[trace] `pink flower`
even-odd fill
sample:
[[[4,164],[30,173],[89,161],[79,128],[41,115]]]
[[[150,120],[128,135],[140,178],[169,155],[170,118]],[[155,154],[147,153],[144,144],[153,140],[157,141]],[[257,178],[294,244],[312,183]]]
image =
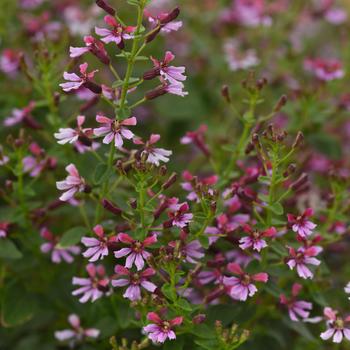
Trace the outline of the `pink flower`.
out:
[[[84,303],[91,299],[91,303],[102,297],[109,289],[108,285],[110,281],[106,275],[104,267],[101,265],[96,266],[92,264],[88,264],[86,267],[89,277],[85,278],[73,277],[72,284],[82,286],[71,293],[75,296],[81,294],[83,296],[78,300],[82,303]]]
[[[6,164],[10,161],[10,158],[6,155],[3,153],[3,148],[0,144],[0,166],[2,166]]]
[[[70,164],[65,168],[68,173],[68,175],[65,180],[56,182],[56,185],[57,189],[65,191],[59,198],[62,201],[67,201],[72,198],[73,198],[76,193],[79,192],[83,192],[86,188],[85,179],[80,176],[78,171],[74,164]]]
[[[317,225],[307,219],[313,215],[313,209],[311,208],[307,208],[302,215],[296,216],[295,216],[291,214],[287,214],[288,222],[288,224],[292,229],[295,232],[303,238],[306,238],[312,234],[312,231]]]
[[[149,22],[156,28],[159,24],[161,28],[160,31],[164,33],[168,33],[172,31],[178,31],[182,26],[182,21],[174,21],[178,15],[179,13],[178,8],[175,8],[174,10],[169,13],[165,13],[165,12],[159,14],[155,16],[153,15],[147,10],[144,11],[145,16],[147,17]]]
[[[184,97],[188,95],[188,93],[187,91],[183,91],[185,85],[179,82],[176,83],[170,82],[168,83],[164,83],[163,88],[165,91],[165,92],[179,96]]]
[[[0,221],[0,238],[6,238],[8,236],[9,228],[11,224],[9,222],[5,221]]]
[[[242,301],[246,301],[248,296],[252,297],[257,291],[257,289],[253,283],[253,281],[266,283],[268,280],[268,273],[259,273],[252,275],[245,273],[239,265],[235,263],[229,263],[227,267],[229,271],[239,276],[237,277],[224,277],[223,280],[224,285],[228,288],[228,292],[230,296],[234,299]]]
[[[84,257],[89,259],[90,262],[94,262],[100,259],[102,260],[106,255],[107,257],[109,252],[108,248],[110,244],[118,241],[116,236],[109,237],[105,236],[103,228],[101,225],[96,225],[93,229],[94,233],[96,234],[98,238],[88,237],[82,237],[81,242],[88,248],[83,254]]]
[[[309,278],[313,278],[313,274],[306,265],[308,264],[318,266],[321,262],[315,258],[322,250],[322,247],[312,246],[307,248],[299,247],[296,252],[294,248],[289,247],[289,256],[287,259],[287,264],[292,271],[296,267],[298,275],[302,278],[305,279]]]
[[[82,127],[85,121],[85,116],[79,115],[77,118],[77,126],[75,129],[71,128],[60,128],[58,133],[54,133],[54,137],[59,140],[57,142],[62,145],[69,143],[73,144],[79,153],[83,153],[88,150],[96,150],[99,146],[98,142],[93,142],[90,138],[93,134],[92,128],[84,128]]]
[[[182,243],[179,248],[180,251],[185,261],[186,261],[193,264],[197,264],[198,262],[197,258],[198,259],[200,259],[204,257],[203,249],[199,241],[200,240],[194,240],[188,243],[180,242]],[[177,245],[176,241],[171,241],[173,242],[169,242],[169,246],[173,248],[175,248]]]
[[[148,268],[141,272],[137,272],[135,273],[120,265],[115,265],[115,271],[118,276],[126,276],[126,278],[122,278],[112,279],[111,284],[115,287],[119,287],[128,286],[128,287],[123,295],[124,298],[127,298],[132,301],[136,301],[141,300],[141,287],[152,293],[156,290],[157,286],[148,280],[152,276],[156,273],[152,268]]]
[[[181,183],[181,187],[185,190],[189,192],[190,192],[186,198],[191,201],[195,201],[199,204],[200,200],[198,196],[193,187],[194,184],[199,185],[202,192],[206,192],[206,188],[209,195],[213,195],[213,191],[209,186],[215,185],[218,179],[219,178],[215,175],[210,176],[200,179],[199,179],[191,174],[191,173],[187,170],[183,172],[182,176],[185,181],[186,182]]]
[[[338,25],[342,24],[347,21],[347,14],[345,10],[341,8],[330,8],[325,12],[324,17],[326,21],[334,25]]]
[[[123,138],[128,139],[132,139],[135,135],[128,129],[124,126],[134,126],[138,123],[135,117],[131,117],[121,121],[113,120],[102,115],[96,115],[96,121],[102,124],[102,127],[96,128],[94,130],[94,134],[97,136],[104,136],[103,143],[106,144],[110,144],[114,140],[115,145],[119,150],[123,145]]]
[[[65,341],[69,340],[71,346],[74,346],[75,342],[79,342],[83,340],[84,338],[88,337],[93,338],[97,338],[101,332],[97,329],[93,328],[89,328],[85,329],[81,327],[79,315],[78,317],[76,314],[71,314],[68,318],[68,322],[69,322],[72,328],[73,329],[67,329],[60,331],[56,331],[55,334],[55,338],[60,341]]]
[[[270,26],[272,22],[271,18],[265,15],[266,9],[266,4],[264,0],[235,0],[230,8],[225,10],[222,15],[222,19],[226,22],[231,22],[238,23],[245,26],[249,27],[266,26]]]
[[[207,156],[211,155],[206,144],[205,139],[205,134],[208,128],[207,125],[202,124],[196,131],[191,131],[187,132],[185,136],[184,136],[180,139],[181,144],[194,144]]]
[[[124,48],[124,40],[132,39],[134,37],[133,33],[134,33],[137,27],[129,26],[123,26],[113,17],[107,14],[104,18],[105,23],[113,28],[110,29],[95,27],[96,34],[102,37],[101,40],[105,43],[115,42],[121,50]]]
[[[183,321],[183,317],[177,317],[169,321],[163,320],[159,317],[157,313],[153,312],[149,312],[147,315],[147,319],[152,322],[154,322],[142,328],[148,334],[148,338],[152,340],[155,343],[164,343],[166,339],[172,340],[176,339],[176,335],[172,328],[176,326],[181,325]]]
[[[257,57],[255,49],[250,49],[243,52],[239,47],[237,41],[233,40],[228,40],[224,45],[224,50],[227,62],[229,66],[230,70],[235,71],[242,69],[243,70],[256,66],[260,63],[259,59]]]
[[[345,293],[350,294],[350,282],[349,282],[344,289],[345,291]],[[349,298],[350,300],[350,297]]]
[[[74,245],[66,248],[61,248],[59,245],[58,237],[53,235],[51,231],[44,227],[40,232],[41,237],[45,239],[48,242],[41,244],[41,250],[43,253],[47,253],[51,252],[51,259],[53,263],[61,263],[62,260],[68,263],[72,263],[74,259],[72,255],[76,255],[80,253],[80,248]]]
[[[220,237],[220,235],[224,236],[228,235],[234,231],[243,224],[249,221],[249,215],[245,214],[238,214],[231,217],[225,214],[220,214],[216,219],[216,226],[208,226],[204,232],[209,236],[209,244],[216,242]]]
[[[29,145],[29,150],[32,154],[32,155],[24,157],[22,161],[23,167],[23,171],[30,174],[30,176],[35,177],[37,176],[47,168],[51,169],[55,168],[57,162],[55,158],[45,156],[45,151],[36,143],[34,142]]]
[[[115,257],[119,258],[127,256],[125,264],[125,268],[131,268],[134,263],[138,271],[142,270],[144,266],[144,261],[152,255],[144,249],[158,241],[157,240],[157,236],[153,235],[148,237],[142,242],[134,239],[127,234],[123,233],[119,233],[117,237],[118,240],[130,246],[130,247],[121,249],[114,252]]]
[[[100,86],[95,84],[90,80],[94,77],[95,73],[99,70],[95,70],[89,73],[87,73],[88,63],[84,63],[79,66],[80,72],[80,76],[76,75],[78,74],[65,72],[64,72],[63,78],[69,82],[59,84],[65,92],[69,92],[73,90],[76,90],[83,86],[87,88],[95,93],[101,93],[102,90]]]
[[[186,76],[184,75],[185,67],[181,67],[169,66],[170,62],[175,59],[175,55],[171,52],[167,51],[164,56],[163,60],[158,60],[152,57],[151,57],[154,67],[153,69],[149,71],[144,74],[144,79],[148,80],[152,79],[157,76],[160,76],[171,84],[177,85],[178,84],[182,84],[181,82],[186,80]]]
[[[247,224],[246,223],[243,227],[244,232],[250,234],[246,237],[241,238],[239,242],[240,243],[239,247],[244,250],[245,249],[251,248],[260,252],[263,248],[267,247],[266,241],[262,238],[269,237],[273,237],[276,235],[277,231],[274,227],[269,228],[263,231],[254,230]]]
[[[312,303],[301,300],[296,300],[297,295],[299,294],[302,287],[299,283],[294,283],[292,287],[292,295],[290,299],[286,299],[288,298],[283,294],[280,295],[280,302],[288,308],[289,316],[291,320],[297,322],[299,321],[299,317],[303,320],[308,318],[310,313],[310,311],[312,308]]]
[[[306,59],[304,63],[304,69],[312,73],[319,79],[325,81],[329,81],[343,78],[345,74],[340,61],[336,59],[327,59],[318,58],[314,59]]]
[[[338,311],[334,310],[329,307],[324,307],[324,316],[326,317],[327,329],[326,331],[320,334],[320,336],[323,340],[327,340],[333,337],[333,343],[340,343],[343,339],[344,335],[346,339],[350,340],[350,327],[347,329],[346,324],[350,322],[350,315],[344,319],[337,315]]]
[[[20,60],[21,54],[11,49],[4,49],[0,57],[0,70],[4,73],[13,78],[14,77],[16,76],[19,70],[20,66]]]
[[[185,201],[184,203],[178,204],[174,204],[170,206],[170,210],[171,210],[168,214],[168,215],[170,219],[165,225],[176,226],[182,228],[186,227],[192,220],[194,214],[186,212],[189,210],[189,206]]]
[[[31,113],[35,106],[35,102],[31,101],[27,106],[21,109],[16,108],[12,110],[12,114],[4,119],[4,126],[10,127],[23,122],[25,125],[32,129],[40,129],[43,127],[32,117]]]
[[[90,52],[94,55],[103,63],[108,65],[110,62],[110,60],[102,42],[89,35],[84,37],[85,47],[70,47],[70,57],[73,58],[79,57],[84,54],[88,52]]]
[[[136,139],[135,138],[134,143],[140,145],[144,145],[141,155],[142,156],[146,158],[146,162],[159,166],[161,161],[167,163],[169,160],[168,156],[169,157],[172,153],[172,151],[166,150],[162,148],[155,148],[153,145],[157,142],[158,142],[160,138],[160,134],[151,134],[150,138],[146,143],[144,142],[140,139]]]

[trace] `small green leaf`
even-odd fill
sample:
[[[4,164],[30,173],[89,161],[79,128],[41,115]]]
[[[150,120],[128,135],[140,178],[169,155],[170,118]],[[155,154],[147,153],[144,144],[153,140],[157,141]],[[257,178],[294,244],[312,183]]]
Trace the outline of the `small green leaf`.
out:
[[[59,242],[59,247],[64,248],[69,247],[78,243],[79,243],[83,235],[86,234],[87,229],[84,227],[79,226],[69,230],[64,233]]]
[[[284,211],[283,206],[279,203],[277,202],[269,206],[269,209],[275,213],[277,215],[282,215]]]
[[[175,291],[170,284],[164,284],[161,289],[161,290],[165,297],[171,300],[175,300],[176,298],[176,293]]]
[[[6,238],[2,238],[1,240],[0,238],[0,258],[15,259],[19,259],[23,256],[14,243],[10,240]]]
[[[1,322],[4,327],[12,327],[17,326],[26,322],[30,320],[33,316],[37,308],[36,299],[25,290],[23,285],[13,284],[11,286],[6,288],[4,293],[2,305],[1,316]]]
[[[109,169],[109,167],[105,164],[101,163],[96,166],[93,176],[93,180],[95,184],[99,184],[105,181],[109,177],[112,175],[113,169]]]

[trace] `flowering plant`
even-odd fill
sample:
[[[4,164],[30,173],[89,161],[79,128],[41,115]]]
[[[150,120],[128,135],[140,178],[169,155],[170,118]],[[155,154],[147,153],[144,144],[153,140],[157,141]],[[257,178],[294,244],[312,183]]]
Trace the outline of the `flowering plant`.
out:
[[[334,39],[348,23],[346,10],[330,1],[315,3],[253,0],[186,2],[181,11],[175,2],[166,0],[84,1],[4,0],[8,13],[21,19],[18,29],[5,16],[0,28],[3,39],[0,61],[4,101],[0,155],[0,262],[0,347],[18,349],[188,349],[322,349],[347,349],[350,340],[349,275],[346,252],[348,248],[349,132],[349,95],[343,82],[347,72],[340,59],[348,56],[343,48],[327,46],[321,36],[325,30]],[[307,49],[306,31],[311,26],[310,40],[339,55],[339,59]],[[17,39],[13,42],[3,35],[9,30]]]

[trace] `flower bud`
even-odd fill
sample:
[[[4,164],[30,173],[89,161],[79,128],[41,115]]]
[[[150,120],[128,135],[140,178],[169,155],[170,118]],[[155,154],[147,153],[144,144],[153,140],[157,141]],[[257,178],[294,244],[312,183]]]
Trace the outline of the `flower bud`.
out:
[[[143,79],[146,80],[151,80],[156,77],[160,75],[160,68],[156,68],[158,67],[154,68],[148,71],[143,74]]]
[[[105,0],[96,0],[96,5],[103,9],[106,12],[112,16],[114,16],[116,12]]]
[[[86,81],[83,85],[84,87],[97,94],[101,94],[102,90],[101,86],[91,81]]]
[[[174,20],[179,16],[180,12],[180,11],[179,7],[175,7],[167,16],[160,20],[160,23],[163,25],[168,23]]]
[[[173,172],[166,182],[162,185],[162,187],[164,190],[169,188],[170,187],[176,182],[177,178],[177,174],[174,172]]]
[[[229,88],[227,85],[223,85],[221,89],[221,94],[226,101],[227,103],[231,103],[230,93]]]
[[[102,204],[105,209],[116,215],[120,215],[122,212],[122,210],[116,206],[110,201],[104,198],[103,200],[102,198]]]
[[[197,315],[192,319],[192,323],[195,324],[199,324],[203,323],[206,319],[206,315],[204,314],[199,314]]]
[[[282,95],[274,108],[273,112],[279,112],[283,107],[286,103],[287,101],[287,97],[286,95]]]
[[[302,143],[304,139],[303,133],[300,131],[299,131],[292,146],[292,148],[296,148],[300,146]]]
[[[159,86],[154,89],[147,92],[146,91],[145,98],[148,100],[152,100],[163,95],[167,93],[166,87],[162,85],[160,86]]]
[[[131,198],[129,201],[129,203],[132,209],[137,209],[137,200],[135,198]]]
[[[299,190],[303,185],[305,185],[308,180],[308,174],[304,173],[300,175],[300,176],[296,181],[291,184],[290,184],[289,188],[290,188],[295,191]]]

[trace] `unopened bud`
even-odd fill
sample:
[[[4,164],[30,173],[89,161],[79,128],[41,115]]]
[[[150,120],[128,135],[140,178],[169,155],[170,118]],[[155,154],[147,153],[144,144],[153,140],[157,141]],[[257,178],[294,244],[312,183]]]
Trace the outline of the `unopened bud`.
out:
[[[286,170],[283,174],[284,177],[287,177],[294,173],[296,169],[296,165],[292,163],[292,164],[289,165]]]
[[[160,23],[164,25],[174,20],[179,16],[180,12],[180,11],[179,7],[175,7],[167,16],[160,20]]]
[[[287,97],[286,95],[282,95],[274,108],[274,112],[279,112],[283,107],[286,103],[287,101]]]
[[[148,100],[152,100],[165,94],[168,92],[165,86],[161,85],[154,89],[147,92],[146,91],[145,98]]]
[[[221,89],[221,93],[223,97],[226,101],[227,103],[231,103],[230,93],[228,85],[223,85]]]
[[[303,133],[300,131],[299,131],[292,146],[292,148],[296,148],[300,146],[302,143],[304,139]]]
[[[106,12],[112,16],[114,16],[116,12],[105,0],[96,0],[96,5],[103,9]]]
[[[154,68],[148,71],[143,74],[143,79],[146,80],[151,80],[160,75],[160,68]]]
[[[301,174],[299,178],[289,186],[292,190],[296,190],[295,191],[299,189],[304,185],[305,185],[308,180],[308,174],[304,173],[302,174]]]
[[[148,34],[147,35],[145,39],[145,43],[149,43],[153,41],[156,37],[160,31],[161,30],[161,26],[160,25],[154,29]]]
[[[115,204],[110,201],[106,199],[102,199],[102,204],[105,209],[116,215],[120,215],[122,212],[122,210],[115,205]]]
[[[203,323],[206,319],[206,315],[204,314],[199,314],[195,316],[192,320],[193,324],[199,324]]]
[[[162,165],[159,169],[159,175],[161,176],[165,176],[167,172],[167,167],[164,165]]]
[[[175,172],[171,174],[171,175],[168,179],[162,186],[162,187],[164,190],[169,188],[170,187],[176,182],[177,178],[177,174]]]
[[[83,85],[84,87],[97,94],[101,94],[102,90],[101,86],[91,81],[86,81]]]
[[[135,198],[131,198],[129,201],[129,203],[132,209],[137,209],[137,200]]]

